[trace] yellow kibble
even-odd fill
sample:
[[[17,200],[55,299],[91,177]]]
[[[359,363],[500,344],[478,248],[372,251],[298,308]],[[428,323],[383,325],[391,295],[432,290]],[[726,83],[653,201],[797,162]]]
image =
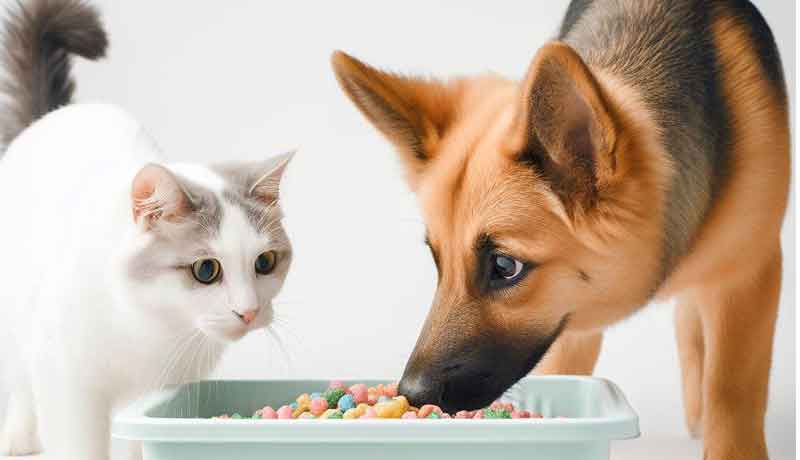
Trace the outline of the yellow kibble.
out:
[[[401,418],[404,413],[408,410],[409,406],[407,399],[403,396],[399,396],[389,401],[376,404],[374,407],[376,414],[379,418]]]
[[[402,408],[402,413],[404,413],[410,409],[410,404],[405,396],[400,395],[393,398],[392,400],[398,402]]]
[[[309,394],[308,393],[304,393],[297,397],[296,402],[298,406],[298,407],[310,405],[311,399]]]
[[[302,396],[298,398],[297,404],[297,408],[292,412],[293,418],[298,418],[302,414],[306,412],[310,411],[310,399],[301,401]]]
[[[331,415],[338,411],[336,410],[338,409],[327,409],[324,413],[317,418],[322,419],[327,419],[331,417]]]
[[[364,413],[360,412],[357,408],[352,408],[348,410],[343,414],[343,419],[356,419],[360,417]]]

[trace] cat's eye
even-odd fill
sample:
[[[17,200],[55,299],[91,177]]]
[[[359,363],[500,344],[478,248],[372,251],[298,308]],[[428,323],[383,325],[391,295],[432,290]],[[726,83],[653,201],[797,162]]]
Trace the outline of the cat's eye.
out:
[[[500,253],[493,253],[490,258],[490,286],[494,288],[499,288],[512,286],[521,280],[524,276],[526,272],[526,264],[510,256]]]
[[[273,271],[276,265],[277,259],[277,255],[275,251],[265,251],[258,256],[255,262],[255,270],[258,274],[263,275],[267,275]]]
[[[217,259],[200,259],[194,262],[191,267],[192,274],[197,281],[204,284],[209,284],[213,283],[219,279],[221,272],[221,264]]]

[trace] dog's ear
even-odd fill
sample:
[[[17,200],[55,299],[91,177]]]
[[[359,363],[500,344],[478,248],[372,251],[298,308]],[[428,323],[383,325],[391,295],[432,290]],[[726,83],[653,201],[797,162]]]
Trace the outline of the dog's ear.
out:
[[[573,49],[562,43],[554,42],[544,46],[535,56],[521,87],[521,101],[514,128],[521,141],[520,160],[531,165],[544,177],[569,210],[574,210],[575,205],[589,207],[596,201],[598,190],[613,176],[615,168],[615,144],[617,136],[617,128],[598,84],[590,70]]]
[[[373,68],[341,51],[336,51],[332,56],[332,65],[338,81],[343,90],[357,107],[399,150],[402,160],[408,170],[412,184],[416,175],[424,168],[449,121],[452,110],[448,102],[447,87],[443,84],[434,80],[402,76]]]

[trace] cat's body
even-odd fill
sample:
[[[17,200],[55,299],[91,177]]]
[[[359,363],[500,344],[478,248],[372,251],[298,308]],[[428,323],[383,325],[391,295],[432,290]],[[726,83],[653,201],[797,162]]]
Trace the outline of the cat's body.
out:
[[[133,118],[114,106],[98,104],[71,105],[53,111],[33,123],[37,110],[29,108],[32,120],[20,120],[25,101],[17,101],[17,119],[20,129],[33,122],[12,141],[0,163],[0,207],[4,213],[0,252],[7,263],[0,265],[0,307],[14,338],[6,365],[11,391],[5,422],[0,429],[0,455],[38,452],[42,446],[47,456],[64,460],[108,459],[109,452],[109,425],[113,412],[137,396],[157,387],[201,378],[211,371],[225,345],[272,320],[272,300],[281,288],[291,261],[291,248],[280,223],[277,184],[290,157],[286,155],[262,162],[210,167],[195,165],[157,165],[161,160],[156,144]],[[28,20],[10,24],[23,34],[42,16],[72,24],[77,30],[54,27],[61,34],[82,33],[81,22],[63,19],[95,14],[77,1],[32,2]],[[65,73],[60,80],[50,75],[34,75],[29,84],[71,83]],[[49,65],[31,66],[32,72],[51,72]],[[59,36],[50,36],[51,44],[68,43]],[[60,100],[46,104],[50,108],[70,101]],[[49,94],[34,87],[28,94]]]

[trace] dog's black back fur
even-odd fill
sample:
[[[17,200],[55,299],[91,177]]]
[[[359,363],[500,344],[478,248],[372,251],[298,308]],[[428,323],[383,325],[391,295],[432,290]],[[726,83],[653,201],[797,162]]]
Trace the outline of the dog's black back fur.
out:
[[[722,77],[712,30],[715,15],[722,11],[730,12],[748,28],[765,73],[786,97],[780,60],[770,29],[756,8],[746,0],[573,0],[567,10],[558,38],[573,47],[591,68],[602,69],[638,89],[661,131],[662,141],[677,173],[670,186],[665,221],[662,279],[666,278],[681,256],[686,253],[715,196],[725,179],[730,153],[728,108],[722,92]]]

